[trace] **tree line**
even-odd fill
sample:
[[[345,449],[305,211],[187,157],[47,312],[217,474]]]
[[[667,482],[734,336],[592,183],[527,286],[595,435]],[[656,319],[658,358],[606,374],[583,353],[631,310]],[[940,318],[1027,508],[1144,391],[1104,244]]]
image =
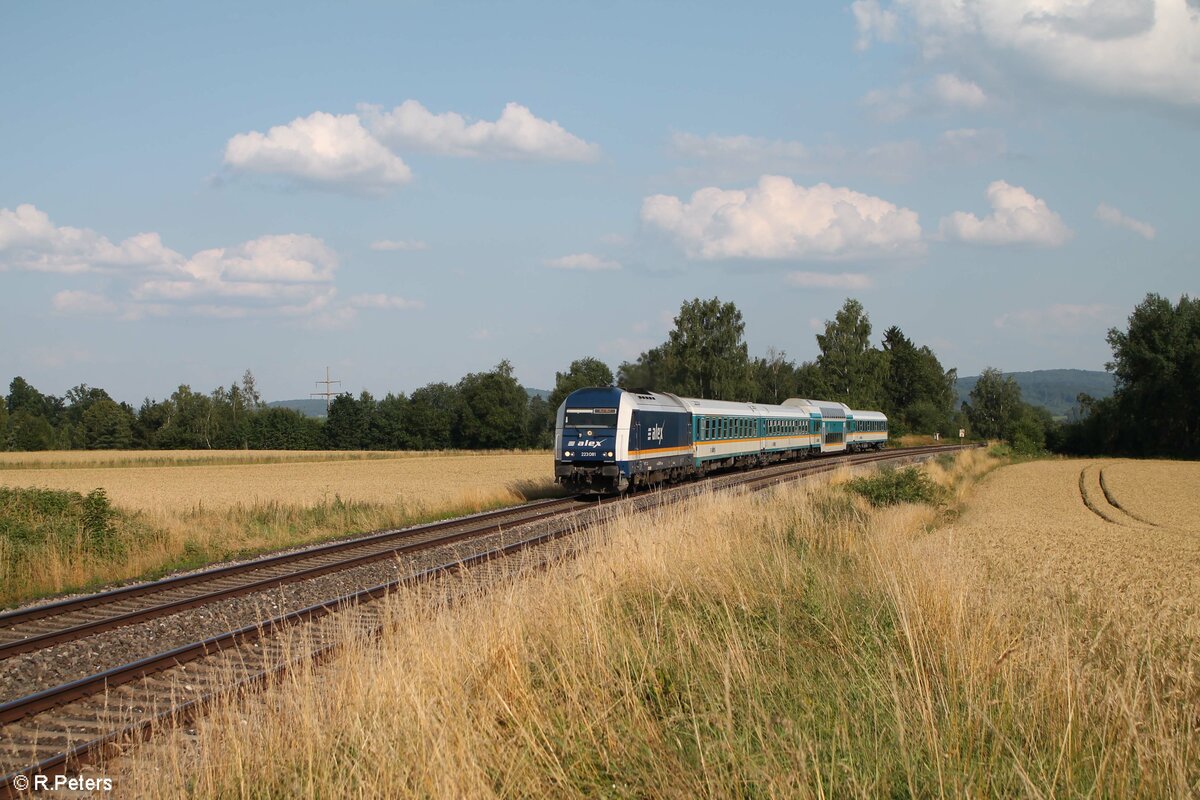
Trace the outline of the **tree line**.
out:
[[[875,345],[870,317],[860,302],[849,298],[816,336],[817,356],[798,363],[772,347],[761,357],[749,356],[742,313],[733,303],[697,298],[683,303],[664,342],[619,365],[616,375],[602,360],[589,356],[573,361],[557,378],[549,400],[527,394],[505,360],[488,372],[470,373],[454,384],[439,382],[405,393],[338,395],[324,421],[264,404],[250,370],[240,380],[203,394],[183,384],[165,400],[146,399],[138,408],[114,401],[104,390],[80,384],[61,397],[41,393],[21,377],[14,378],[0,410],[0,448],[14,450],[79,449],[543,449],[551,446],[555,411],[569,393],[581,387],[617,385],[712,399],[777,404],[790,397],[829,399],[857,408],[883,410],[889,417],[892,436],[914,433],[955,438],[961,428],[974,438],[1007,440],[1018,451],[1200,456],[1200,303],[1184,296],[1176,306],[1158,295],[1150,295],[1134,310],[1128,331],[1111,330],[1107,336],[1114,353],[1115,395],[1099,401],[1082,395],[1075,422],[1059,425],[1045,409],[1025,403],[1014,379],[993,368],[984,369],[967,402],[956,408],[956,369],[945,369],[931,349],[910,339],[897,325],[888,327]]]
[[[42,393],[21,377],[14,378],[0,411],[0,445],[9,450],[88,449],[432,449],[549,448],[552,436],[553,414],[544,398],[529,396],[512,375],[511,365],[505,360],[488,372],[468,374],[456,384],[432,383],[407,395],[390,393],[378,400],[365,391],[356,397],[345,393],[333,399],[326,420],[310,418],[293,409],[270,407],[263,402],[250,370],[239,381],[203,394],[183,384],[165,400],[147,399],[136,409],[127,403],[114,401],[105,390],[80,384],[61,397]]]

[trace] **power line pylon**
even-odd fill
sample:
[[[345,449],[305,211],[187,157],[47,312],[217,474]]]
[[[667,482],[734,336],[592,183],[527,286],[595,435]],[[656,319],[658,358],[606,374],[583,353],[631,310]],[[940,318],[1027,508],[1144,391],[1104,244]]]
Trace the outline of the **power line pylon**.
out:
[[[326,370],[326,377],[324,381],[316,381],[315,385],[325,385],[325,391],[310,393],[310,397],[324,397],[326,400],[326,417],[328,418],[331,402],[331,398],[339,393],[331,392],[331,385],[336,384],[341,385],[341,380],[331,380],[329,368],[327,365]]]

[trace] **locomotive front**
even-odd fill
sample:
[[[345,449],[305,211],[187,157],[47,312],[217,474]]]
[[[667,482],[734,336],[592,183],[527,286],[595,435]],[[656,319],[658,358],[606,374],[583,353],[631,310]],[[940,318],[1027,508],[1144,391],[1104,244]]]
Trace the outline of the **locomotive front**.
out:
[[[579,493],[609,494],[623,491],[629,483],[617,462],[618,453],[627,449],[627,439],[624,448],[620,447],[623,391],[615,387],[580,389],[570,394],[558,410],[555,440],[555,478],[569,490]],[[628,421],[623,429],[628,436]],[[628,418],[629,412],[626,407],[624,417]]]

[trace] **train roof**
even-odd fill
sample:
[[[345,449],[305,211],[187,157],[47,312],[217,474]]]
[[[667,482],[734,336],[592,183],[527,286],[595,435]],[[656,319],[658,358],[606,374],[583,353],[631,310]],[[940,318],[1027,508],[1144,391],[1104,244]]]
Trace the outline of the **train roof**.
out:
[[[574,392],[568,397],[573,406],[580,401],[605,402],[610,401],[615,403],[617,395],[624,393],[632,398],[634,407],[668,410],[685,410],[693,414],[703,416],[771,416],[783,418],[797,418],[820,417],[826,419],[843,419],[847,418],[886,421],[887,417],[882,412],[867,410],[853,410],[846,404],[834,401],[799,398],[789,398],[779,405],[756,403],[749,403],[681,397],[667,392],[655,392],[640,388],[592,387]]]
[[[819,400],[813,400],[802,398],[789,398],[782,405],[793,407],[815,410],[825,419],[841,419],[846,418],[848,414],[852,413],[850,408],[844,404],[835,401]]]

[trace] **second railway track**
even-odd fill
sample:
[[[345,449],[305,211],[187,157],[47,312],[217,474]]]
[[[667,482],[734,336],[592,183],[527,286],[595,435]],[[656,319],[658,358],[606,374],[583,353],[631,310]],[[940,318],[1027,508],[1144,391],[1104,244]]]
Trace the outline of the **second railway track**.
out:
[[[474,552],[364,588],[104,670],[0,704],[0,796],[13,793],[18,777],[59,771],[101,753],[110,744],[146,736],[156,725],[185,718],[209,699],[231,690],[264,682],[299,661],[320,659],[332,652],[337,636],[330,632],[339,618],[364,633],[377,633],[385,624],[372,600],[401,588],[427,585],[431,580],[472,567],[472,575],[487,571],[493,563],[517,553],[547,551],[546,546],[608,517],[597,513],[584,521],[563,520],[508,542],[494,543]],[[613,503],[552,500],[399,531],[393,531],[116,590],[4,614],[0,621],[43,622],[50,630],[20,639],[37,648],[54,647],[54,636],[79,637],[133,623],[131,614],[168,614],[214,602],[233,593],[246,594],[346,568],[348,564],[394,557],[405,549],[424,550]],[[790,463],[716,478],[712,483],[755,490],[845,466],[924,457],[961,448],[939,447],[856,455],[813,462]],[[638,511],[675,502],[712,484],[708,482],[633,498]],[[300,656],[294,653],[296,631],[303,631],[306,643]]]
[[[516,526],[582,510],[592,504],[559,498],[400,530],[391,530],[296,551],[12,611],[0,614],[0,659],[32,651],[222,600],[262,591],[376,561],[469,539]]]

